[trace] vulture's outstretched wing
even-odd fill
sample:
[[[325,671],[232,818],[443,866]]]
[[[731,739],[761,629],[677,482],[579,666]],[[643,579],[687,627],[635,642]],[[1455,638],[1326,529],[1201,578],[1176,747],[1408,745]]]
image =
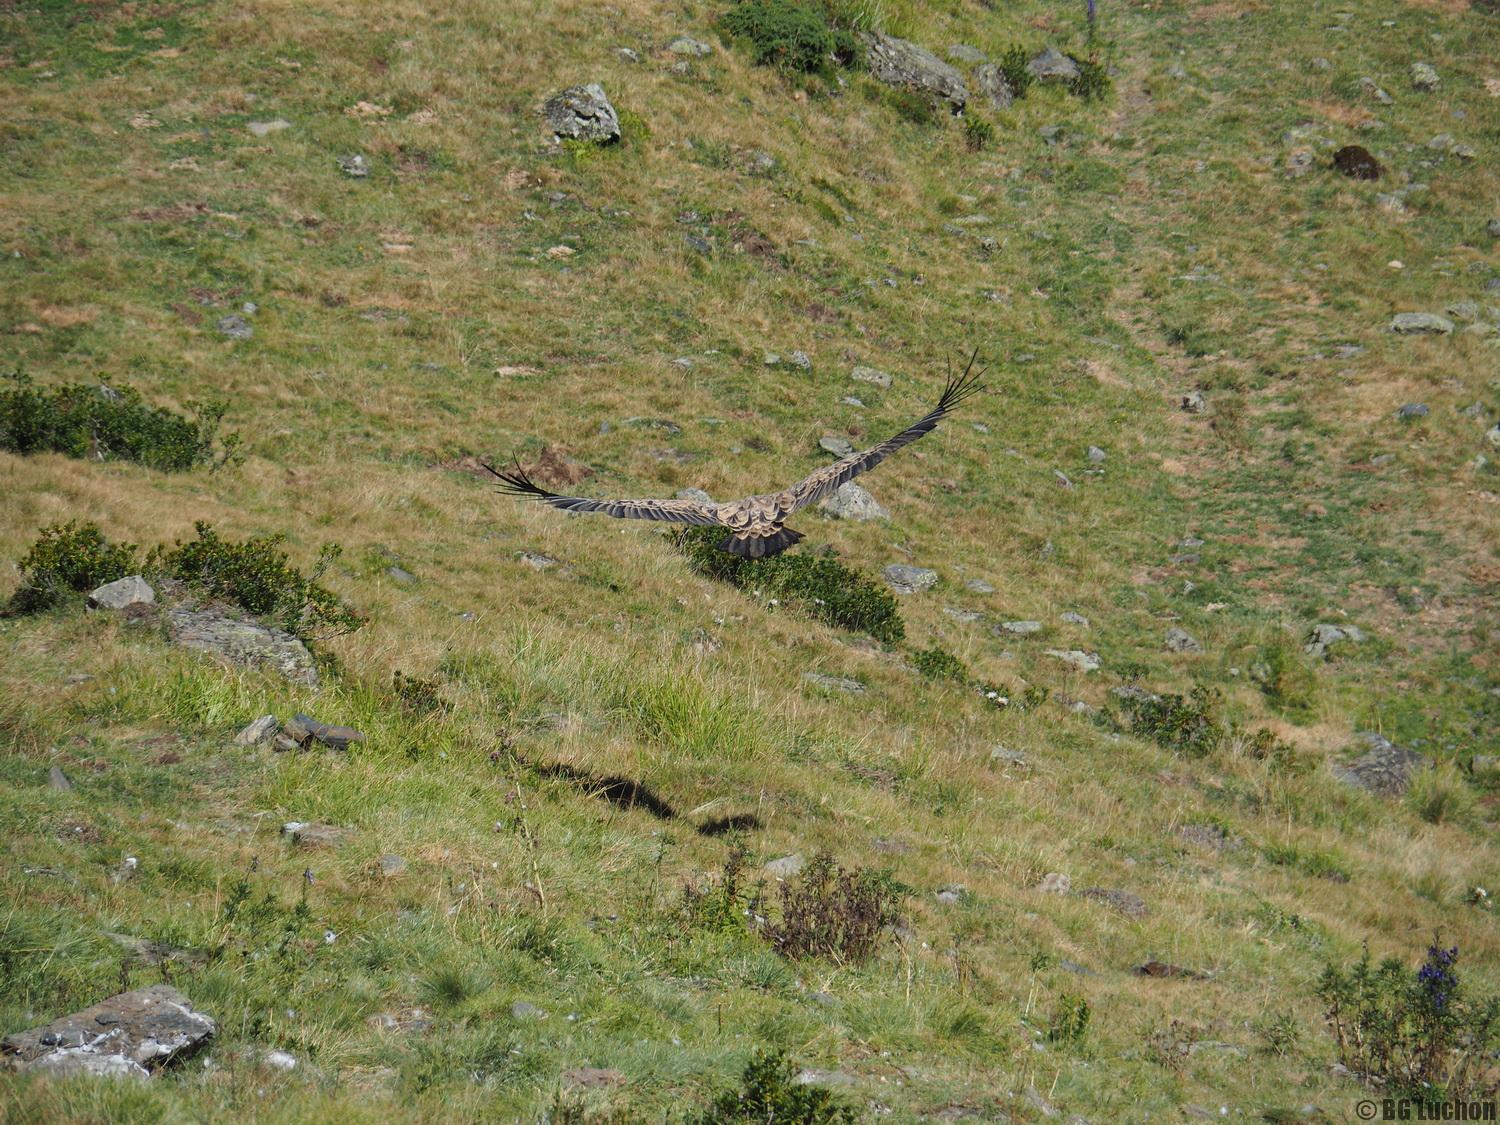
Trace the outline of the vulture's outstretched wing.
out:
[[[973,372],[977,350],[959,376],[950,376],[944,392],[935,408],[920,420],[890,439],[867,450],[853,453],[813,473],[787,490],[793,497],[792,511],[824,499],[854,477],[873,468],[892,454],[932,431],[948,412],[982,387],[979,381],[985,371]]]
[[[535,483],[517,463],[511,471],[501,472],[482,462],[484,468],[500,481],[506,493],[538,500],[563,511],[603,513],[614,517],[652,520],[683,524],[716,525],[720,523],[716,506],[688,500],[627,499],[603,500],[564,496],[549,492]]]

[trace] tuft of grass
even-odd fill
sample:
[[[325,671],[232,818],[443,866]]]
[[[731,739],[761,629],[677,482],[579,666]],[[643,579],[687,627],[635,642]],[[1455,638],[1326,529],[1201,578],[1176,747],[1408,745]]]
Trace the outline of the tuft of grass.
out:
[[[1475,825],[1479,818],[1478,796],[1464,773],[1450,761],[1413,773],[1404,796],[1405,804],[1424,821],[1431,824],[1451,824],[1463,827]]]

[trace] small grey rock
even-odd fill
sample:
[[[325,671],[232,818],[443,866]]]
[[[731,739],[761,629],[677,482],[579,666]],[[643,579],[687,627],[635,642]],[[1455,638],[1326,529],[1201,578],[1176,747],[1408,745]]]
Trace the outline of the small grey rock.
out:
[[[518,1021],[537,1019],[545,1019],[548,1015],[543,1009],[529,1002],[523,1001],[517,1001],[512,1004],[510,1011],[512,1018]]]
[[[299,712],[286,725],[286,733],[303,745],[314,740],[332,749],[346,750],[350,745],[365,742],[365,735],[351,727],[328,724]]]
[[[996,627],[996,631],[1018,636],[1030,635],[1041,632],[1044,627],[1042,622],[1033,620],[1013,620],[999,623]]]
[[[685,488],[678,491],[675,495],[676,499],[688,500],[703,504],[714,504],[713,498],[705,491],[697,488]]]
[[[621,134],[617,112],[598,83],[566,88],[547,100],[543,107],[543,115],[555,138],[586,141],[602,144],[617,142]]]
[[[1203,647],[1200,642],[1185,630],[1179,627],[1173,627],[1168,630],[1165,640],[1165,646],[1168,651],[1179,653],[1202,653]]]
[[[1487,221],[1486,230],[1490,237],[1500,239],[1500,217],[1495,217]],[[1500,278],[1490,279],[1493,281],[1500,281]],[[1486,290],[1492,287],[1487,283]],[[1499,285],[1494,288],[1500,288]]]
[[[1090,628],[1090,623],[1089,619],[1082,615],[1073,611],[1067,611],[1059,615],[1059,620],[1071,624],[1086,628]]]
[[[1436,70],[1429,64],[1425,62],[1414,62],[1410,69],[1410,76],[1413,88],[1419,91],[1428,92],[1436,90],[1440,85],[1441,80]]]
[[[253,746],[270,741],[280,731],[280,723],[274,714],[266,714],[251,722],[235,735],[233,742],[238,745]]]
[[[1020,767],[1026,767],[1030,765],[1029,761],[1023,753],[998,744],[991,748],[990,757],[990,762],[999,762]]]
[[[553,557],[538,552],[524,551],[517,556],[519,561],[535,570],[545,570],[559,565],[559,560]]]
[[[282,630],[232,616],[225,612],[210,609],[194,610],[179,606],[167,610],[168,637],[176,644],[208,653],[224,661],[249,667],[270,666],[288,680],[317,687],[317,672],[311,655],[300,639]]]
[[[764,866],[764,870],[770,875],[778,879],[786,879],[799,873],[806,865],[805,857],[799,853],[793,853],[767,862]]]
[[[1367,76],[1360,79],[1360,86],[1368,95],[1383,105],[1394,105],[1394,99],[1371,78]]]
[[[221,335],[233,340],[247,340],[253,337],[254,329],[243,315],[237,314],[230,314],[220,318],[216,322],[216,328]]]
[[[1500,448],[1500,422],[1498,422],[1486,431],[1485,436],[1485,440],[1493,447]]]
[[[417,579],[415,575],[401,567],[393,565],[387,568],[386,573],[395,582],[402,585],[408,585],[416,582]]]
[[[1050,45],[1030,60],[1026,67],[1034,77],[1041,82],[1062,83],[1069,82],[1079,77],[1081,72],[1076,62]]]
[[[992,594],[996,591],[993,585],[982,579],[976,578],[972,578],[965,581],[964,586],[971,591],[983,594]]]
[[[1083,896],[1100,902],[1131,918],[1143,918],[1148,912],[1146,904],[1140,896],[1128,891],[1104,888],[1092,888],[1082,892]]]
[[[1361,737],[1371,748],[1368,752],[1348,765],[1336,765],[1331,768],[1335,778],[1348,785],[1386,796],[1399,796],[1404,794],[1413,774],[1431,764],[1426,756],[1394,745],[1382,736],[1369,732],[1358,732],[1357,737]]]
[[[849,694],[858,694],[866,691],[865,685],[856,680],[811,671],[802,673],[802,681],[826,690]]]
[[[1046,1097],[1039,1092],[1034,1085],[1028,1085],[1024,1092],[1025,1100],[1046,1119],[1060,1116],[1060,1111],[1048,1101]]]
[[[880,33],[859,32],[858,36],[864,47],[866,69],[872,78],[881,83],[895,88],[925,92],[944,99],[954,114],[961,113],[969,96],[961,73],[926,49],[909,41]]]
[[[249,132],[258,138],[262,138],[272,133],[291,128],[290,122],[278,118],[273,120],[265,121],[250,121],[246,126]]]
[[[352,830],[332,825],[313,822],[289,821],[282,826],[281,834],[289,839],[296,846],[307,848],[335,848],[352,834]]]
[[[155,600],[155,593],[151,586],[140,575],[133,575],[99,586],[88,595],[87,604],[90,608],[99,609],[122,610],[128,606],[140,604],[153,604]]]
[[[1412,420],[1426,417],[1431,413],[1428,405],[1424,403],[1406,403],[1396,411],[1396,417],[1401,420]]]
[[[685,35],[679,35],[668,43],[667,50],[673,54],[686,57],[700,58],[710,56],[713,52],[712,46],[706,43]]]
[[[83,1073],[141,1077],[145,1067],[156,1068],[194,1051],[212,1038],[218,1028],[210,1017],[193,1009],[188,997],[173,987],[159,984],[117,995],[45,1025],[9,1035],[0,1044],[0,1052],[17,1057],[24,1064],[67,1074]]]
[[[1101,464],[1107,459],[1107,455],[1104,450],[1096,446],[1088,446],[1086,455],[1089,462],[1095,464]]]
[[[71,791],[76,787],[59,765],[52,765],[49,770],[48,784],[51,789],[64,792]]]
[[[870,493],[857,483],[848,482],[818,504],[818,510],[829,517],[864,522],[889,518],[889,512],[880,505]]]
[[[779,365],[781,361],[780,355],[775,353],[767,352],[764,356],[763,362],[766,367],[774,367]]]
[[[1359,642],[1363,640],[1363,633],[1355,627],[1345,625],[1341,626],[1329,623],[1319,623],[1313,627],[1308,641],[1304,647],[1304,652],[1316,658],[1327,658],[1330,647],[1345,641]]]
[[[406,860],[399,855],[389,853],[379,856],[378,865],[381,875],[387,878],[396,877],[406,872],[408,866]]]
[[[880,370],[871,367],[856,365],[851,371],[850,376],[853,380],[872,384],[882,389],[889,389],[892,384],[892,376]]]
[[[855,452],[853,445],[845,438],[834,435],[826,435],[820,439],[819,444],[821,449],[837,458],[843,458]]]
[[[802,370],[810,370],[812,367],[812,362],[809,356],[803,351],[798,350],[790,353],[787,361],[793,366]]]
[[[1205,411],[1207,406],[1205,397],[1200,390],[1194,390],[1183,395],[1180,400],[1180,409],[1185,412],[1198,414]]]
[[[885,567],[883,573],[887,583],[898,594],[906,595],[930,589],[937,584],[938,573],[934,570],[903,564],[892,564]]]
[[[810,1068],[803,1068],[794,1080],[797,1085],[806,1085],[844,1087],[856,1085],[858,1080],[855,1076],[839,1070],[822,1070]]]
[[[341,171],[351,178],[358,179],[368,178],[370,169],[365,157],[361,154],[344,154],[336,157],[336,164]]]
[[[1056,872],[1048,872],[1037,885],[1036,889],[1044,893],[1066,895],[1071,892],[1071,881],[1068,875]]]
[[[1056,124],[1049,124],[1038,127],[1038,133],[1044,143],[1050,146],[1056,145],[1063,137],[1063,126]]]
[[[640,63],[641,57],[639,53],[630,47],[617,47],[614,52],[617,58],[627,63],[636,64]]]
[[[956,905],[962,902],[967,895],[967,889],[961,884],[950,884],[937,891],[934,897],[939,904],[950,905]]]
[[[994,109],[1008,109],[1014,104],[1015,93],[1001,68],[993,63],[984,63],[976,68],[971,76],[971,80],[977,93],[988,101]]]
[[[986,62],[986,55],[976,47],[966,44],[956,44],[948,47],[946,53],[948,59],[954,62],[970,65],[980,64]]]
[[[1101,661],[1097,653],[1092,653],[1079,650],[1045,650],[1046,654],[1051,656],[1085,673],[1098,671],[1101,666]]]
[[[1408,312],[1395,315],[1390,324],[1390,331],[1403,335],[1422,334],[1451,334],[1455,327],[1454,323],[1445,317],[1436,314],[1421,312]]]
[[[952,607],[944,607],[943,612],[962,623],[973,623],[983,619],[983,614],[977,611]]]
[[[1310,62],[1310,67],[1315,70],[1324,71],[1331,70],[1333,65],[1330,60],[1325,57],[1314,57]]]

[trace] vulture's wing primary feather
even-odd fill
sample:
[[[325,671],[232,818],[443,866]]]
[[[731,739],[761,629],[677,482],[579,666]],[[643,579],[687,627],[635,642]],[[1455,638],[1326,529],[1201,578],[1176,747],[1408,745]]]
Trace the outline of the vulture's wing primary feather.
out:
[[[630,518],[698,525],[716,525],[720,523],[716,505],[687,500],[629,499],[594,499],[564,496],[550,492],[535,483],[518,463],[511,470],[502,472],[485,463],[483,467],[502,483],[502,490],[513,495],[534,499],[564,511],[602,513],[619,518]]]
[[[869,449],[853,453],[813,473],[787,490],[793,497],[792,511],[826,498],[854,477],[873,468],[889,456],[932,431],[941,420],[962,401],[981,389],[980,379],[985,370],[973,371],[977,350],[960,375],[950,377],[944,392],[935,408],[921,419],[895,436]]]

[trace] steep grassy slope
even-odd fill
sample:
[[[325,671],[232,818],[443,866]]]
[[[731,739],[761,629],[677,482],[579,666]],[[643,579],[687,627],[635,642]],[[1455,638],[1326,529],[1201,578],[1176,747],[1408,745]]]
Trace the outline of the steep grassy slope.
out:
[[[218,667],[115,620],[78,610],[0,622],[2,1025],[7,1033],[166,975],[223,1025],[212,1052],[144,1088],[6,1082],[0,1100],[11,1120],[383,1120],[685,1114],[731,1083],[757,1045],[854,1078],[841,1097],[898,1121],[957,1112],[1039,1120],[1031,1085],[1059,1108],[1105,1122],[1225,1105],[1246,1113],[1313,1102],[1337,1120],[1361,1088],[1332,1074],[1315,980],[1361,945],[1413,961],[1439,928],[1475,987],[1500,988],[1493,916],[1466,899],[1498,879],[1491,797],[1459,768],[1496,748],[1500,483],[1483,433],[1500,415],[1495,347],[1478,333],[1420,340],[1387,332],[1391,313],[1500,300],[1494,238],[1497,18],[1461,3],[1105,5],[1101,35],[1116,87],[1101,104],[1042,87],[992,121],[995,144],[970,153],[960,121],[908,121],[864,74],[831,89],[752,67],[712,32],[717,5],[341,4],[0,5],[0,356],[47,384],[108,377],[167,405],[222,395],[248,457],[214,474],[0,453],[0,556],[19,560],[42,526],[77,516],[137,544],[187,539],[196,519],[236,536],[282,531],[304,564],[331,540],[345,549],[330,583],[371,621],[326,647],[333,664],[317,692]],[[883,439],[932,404],[948,358],[979,348],[993,391],[867,480],[890,522],[792,521],[863,574],[900,561],[937,569],[938,588],[902,599],[908,645],[887,650],[695,575],[657,528],[521,507],[448,464],[553,449],[593,468],[589,495],[741,494],[782,485],[825,461],[818,438]],[[722,869],[729,816],[755,863],[794,852],[886,869],[907,888],[904,931],[866,965],[786,961],[755,936],[687,924],[681,887]],[[1228,718],[1296,746],[1293,763],[1257,761],[1238,738],[1201,760],[1174,754],[1089,716],[1125,682],[1161,692],[1217,687]],[[931,46],[1083,48],[1082,5],[885,4],[869,18]],[[1405,803],[1348,790],[1329,774],[1359,730],[1377,730],[1444,763]],[[623,143],[603,152],[554,148],[535,111],[548,94],[600,80],[625,119]],[[230,736],[256,715],[300,710],[369,734],[350,755],[233,749]],[[1017,699],[1028,685],[1051,694],[1041,707],[1005,709],[913,673],[910,655],[935,644]],[[1035,889],[1046,872],[1143,898],[1145,917]],[[1355,183],[1328,170],[1332,147],[1353,140],[1376,151],[1387,178]],[[353,828],[337,850],[296,850],[276,830],[293,818]],[[1318,621],[1353,622],[1369,639],[1314,662],[1301,645]],[[1066,993],[1092,1006],[1081,1044],[1038,1043]],[[394,671],[436,682],[447,709],[413,710],[390,685]],[[585,1064],[620,1071],[623,1086],[560,1092],[562,1072]],[[123,950],[114,933],[191,951],[161,966]],[[1212,973],[1207,980],[1135,978],[1149,957]],[[684,66],[662,47],[681,32],[715,46]],[[859,678],[864,694],[823,693],[803,672]],[[1045,649],[1097,651],[1102,671],[1077,673]],[[1407,69],[1420,58],[1443,76],[1436,92],[1413,91]],[[848,379],[855,363],[894,373],[888,392]],[[1171,626],[1193,633],[1203,653],[1166,652]],[[1474,161],[1428,146],[1442,132],[1478,151]],[[230,341],[215,323],[238,312],[254,336]],[[274,1046],[303,1060],[289,1073],[259,1061]],[[1011,619],[1043,621],[1038,635],[995,635]],[[334,160],[357,152],[372,171],[350,180]],[[566,564],[538,572],[517,557],[531,550]],[[1305,175],[1285,170],[1299,148],[1317,153]],[[76,788],[47,787],[55,763]],[[1198,388],[1206,413],[1177,409]]]

